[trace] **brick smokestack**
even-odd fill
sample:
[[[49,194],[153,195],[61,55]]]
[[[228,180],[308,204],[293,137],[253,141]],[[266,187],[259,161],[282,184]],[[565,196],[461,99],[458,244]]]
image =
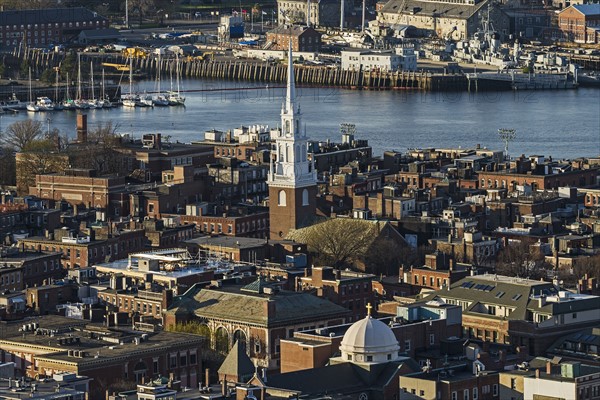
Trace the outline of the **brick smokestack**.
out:
[[[76,126],[77,142],[82,143],[88,142],[87,141],[87,114],[77,114]]]

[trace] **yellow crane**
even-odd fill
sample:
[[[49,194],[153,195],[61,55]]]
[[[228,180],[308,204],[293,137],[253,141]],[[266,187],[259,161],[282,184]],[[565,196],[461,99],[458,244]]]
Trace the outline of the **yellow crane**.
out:
[[[108,63],[104,62],[106,63],[102,63],[102,65],[108,67],[112,67],[114,68],[118,71],[123,71],[128,72],[130,69],[129,65],[125,64]]]

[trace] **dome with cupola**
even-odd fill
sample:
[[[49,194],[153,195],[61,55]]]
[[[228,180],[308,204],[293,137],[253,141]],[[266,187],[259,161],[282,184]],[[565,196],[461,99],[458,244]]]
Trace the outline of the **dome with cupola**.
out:
[[[398,360],[400,346],[394,334],[389,326],[379,320],[372,318],[369,311],[369,315],[351,325],[344,335],[340,348],[343,360],[359,363],[381,363]]]

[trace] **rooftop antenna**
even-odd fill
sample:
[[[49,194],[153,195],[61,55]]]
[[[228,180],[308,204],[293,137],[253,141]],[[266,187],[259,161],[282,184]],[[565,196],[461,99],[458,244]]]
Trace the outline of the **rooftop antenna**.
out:
[[[516,137],[516,133],[515,129],[500,128],[502,129],[498,129],[498,134],[501,140],[504,142],[505,146],[504,154],[506,160],[510,160],[509,155],[508,149],[509,143],[513,141]]]

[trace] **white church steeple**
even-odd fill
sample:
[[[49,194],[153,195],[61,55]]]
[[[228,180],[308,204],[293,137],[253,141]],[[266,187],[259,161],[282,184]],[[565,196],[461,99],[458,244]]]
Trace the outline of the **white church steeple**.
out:
[[[308,141],[306,135],[301,126],[301,117],[300,106],[296,102],[296,93],[293,62],[292,45],[290,40],[288,55],[288,71],[286,97],[282,105],[281,116],[281,129],[275,139],[275,159],[271,158],[270,172],[268,181],[269,185],[273,185],[285,187],[302,187],[316,185],[317,177],[313,162],[308,159]]]
[[[282,107],[281,116],[282,132],[285,137],[289,135],[293,136],[300,133],[300,128],[301,114],[299,104],[296,110],[296,94],[292,53],[292,43],[290,39],[289,45],[288,56],[287,87],[286,90],[286,97]]]

